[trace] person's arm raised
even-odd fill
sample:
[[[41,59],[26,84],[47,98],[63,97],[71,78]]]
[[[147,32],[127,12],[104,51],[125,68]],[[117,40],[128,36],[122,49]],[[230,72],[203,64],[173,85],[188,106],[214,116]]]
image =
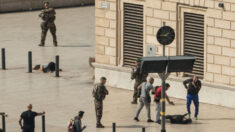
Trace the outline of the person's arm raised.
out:
[[[183,84],[186,89],[188,89],[188,85],[187,87],[188,83],[193,79],[188,79],[184,81]]]

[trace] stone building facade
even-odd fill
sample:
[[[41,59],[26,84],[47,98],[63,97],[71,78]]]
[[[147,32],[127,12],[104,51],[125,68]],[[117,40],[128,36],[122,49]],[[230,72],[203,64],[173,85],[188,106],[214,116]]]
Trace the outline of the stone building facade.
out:
[[[204,89],[201,94],[203,102],[222,105],[231,107],[235,107],[235,97],[231,97],[235,95],[235,0],[96,0],[95,12],[96,22],[96,68],[95,73],[97,78],[102,75],[104,75],[110,78],[108,85],[128,89],[132,89],[133,81],[130,80],[131,64],[128,68],[129,62],[128,57],[132,57],[130,61],[137,55],[130,55],[135,48],[131,44],[128,49],[129,40],[135,42],[134,38],[135,38],[141,41],[143,46],[138,49],[143,51],[142,56],[148,56],[149,48],[154,48],[154,55],[159,56],[162,54],[162,48],[156,39],[156,33],[165,21],[167,26],[171,26],[175,30],[176,36],[172,44],[166,47],[166,55],[170,56],[179,55],[184,55],[187,53],[195,52],[198,56],[199,60],[195,65],[199,68],[194,72],[200,74],[203,81]],[[182,86],[182,82],[185,78],[184,73],[177,73],[170,76],[169,81],[176,86],[169,95],[180,98],[185,98],[185,92]],[[130,29],[133,23],[141,26],[143,28]],[[218,95],[227,99],[218,100],[213,96]],[[136,30],[139,33],[132,32]],[[227,100],[226,104],[222,103]],[[193,47],[193,46],[198,45],[200,46]],[[159,78],[157,82],[160,83]],[[143,16],[140,18],[137,16]]]

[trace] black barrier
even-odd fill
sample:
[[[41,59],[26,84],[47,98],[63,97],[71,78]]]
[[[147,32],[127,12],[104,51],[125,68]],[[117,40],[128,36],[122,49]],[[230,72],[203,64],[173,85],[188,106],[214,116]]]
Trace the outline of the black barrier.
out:
[[[56,59],[56,64],[55,69],[56,77],[59,77],[59,56],[57,54]]]
[[[42,132],[45,132],[45,115],[42,115]]]
[[[142,131],[143,132],[145,132],[145,128],[143,126]]]
[[[32,73],[32,52],[30,50],[28,53],[28,72],[31,73]]]
[[[5,55],[5,48],[2,48],[2,69],[5,70],[6,70]]]
[[[5,121],[5,113],[3,113],[2,116],[2,132],[6,132]]]
[[[112,124],[113,130],[113,132],[116,132],[116,123],[114,123]]]

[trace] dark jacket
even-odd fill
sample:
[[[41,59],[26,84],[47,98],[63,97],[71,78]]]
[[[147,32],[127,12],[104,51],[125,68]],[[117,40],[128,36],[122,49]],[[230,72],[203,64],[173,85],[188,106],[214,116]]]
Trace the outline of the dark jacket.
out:
[[[78,116],[76,116],[74,120],[74,123],[73,132],[82,132],[83,130],[82,123]]]
[[[194,95],[197,95],[200,90],[201,86],[201,81],[200,80],[196,80],[198,81],[196,82],[194,87],[193,83],[193,79],[188,79],[183,82],[183,83],[186,89],[188,84],[188,92],[187,90],[188,94]]]

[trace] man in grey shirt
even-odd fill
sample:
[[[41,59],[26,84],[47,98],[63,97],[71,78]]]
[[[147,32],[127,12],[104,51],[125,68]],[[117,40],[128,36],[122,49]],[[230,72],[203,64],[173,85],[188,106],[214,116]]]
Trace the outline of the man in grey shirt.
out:
[[[147,122],[153,122],[153,120],[151,120],[150,110],[150,106],[151,98],[149,92],[153,89],[153,85],[154,79],[151,77],[149,80],[149,82],[146,81],[144,82],[139,86],[138,85],[138,89],[141,89],[140,101],[139,108],[137,110],[136,115],[134,119],[135,120],[138,122],[139,121],[138,117],[143,107],[145,106],[147,111],[147,118],[148,118]]]
[[[82,127],[82,124],[81,120],[83,116],[84,112],[82,111],[81,111],[77,114],[79,115],[75,117],[74,123],[73,132],[82,132],[86,127],[87,126]]]

